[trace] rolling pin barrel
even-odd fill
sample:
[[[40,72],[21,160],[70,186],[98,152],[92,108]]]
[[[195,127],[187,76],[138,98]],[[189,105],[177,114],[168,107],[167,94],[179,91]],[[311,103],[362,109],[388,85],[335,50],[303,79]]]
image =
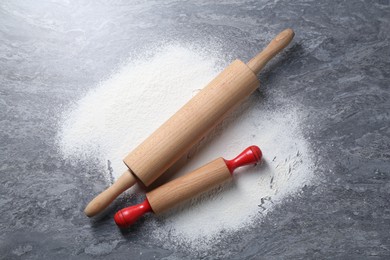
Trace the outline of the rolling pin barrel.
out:
[[[220,122],[229,111],[256,90],[259,84],[257,77],[246,64],[238,60],[236,60],[221,73],[176,113],[125,158],[124,161],[132,172],[144,185],[148,186],[153,182],[196,143],[209,132],[212,128]]]
[[[223,71],[202,90],[169,119],[150,136],[130,153],[125,157],[124,162],[130,169],[121,176],[132,174],[147,187],[188,151],[192,146],[198,142],[232,110],[236,106],[256,90],[259,84],[256,74],[264,67],[267,62],[284,48],[292,39],[295,33],[290,29],[286,29],[273,39],[265,49],[246,64],[238,60],[235,61]],[[108,204],[120,194],[119,190],[115,192],[111,188],[111,192],[104,192],[97,197],[86,206],[85,213],[88,216],[94,216],[108,206]],[[135,182],[135,178],[119,178],[117,182],[127,182],[115,186],[120,188],[132,186]]]
[[[230,160],[226,160],[222,158],[217,159],[190,173],[178,178],[163,185],[147,193],[146,197],[151,207],[152,211],[156,214],[160,214],[198,195],[208,191],[226,181],[231,179],[234,170],[239,167],[251,164],[255,164],[261,160],[262,154],[260,150],[257,146],[251,146],[246,149],[234,159]]]

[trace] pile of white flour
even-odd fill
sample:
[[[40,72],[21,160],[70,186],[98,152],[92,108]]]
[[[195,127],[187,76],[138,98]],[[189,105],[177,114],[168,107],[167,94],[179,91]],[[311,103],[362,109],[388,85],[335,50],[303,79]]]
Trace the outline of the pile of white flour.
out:
[[[197,148],[192,150],[187,162],[175,172],[175,176],[183,174],[221,156],[227,159],[233,158],[249,145],[258,145],[263,153],[263,164],[249,167],[237,171],[233,181],[163,216],[150,218],[144,224],[154,227],[153,237],[171,244],[185,242],[195,247],[207,247],[216,242],[222,231],[235,231],[249,226],[269,211],[286,196],[297,192],[313,178],[313,171],[308,144],[300,132],[300,115],[294,106],[288,105],[277,111],[266,108],[260,97],[254,94],[228,118],[207,138]],[[195,51],[175,44],[158,49],[158,53],[145,60],[137,60],[131,62],[87,94],[64,114],[58,134],[58,145],[65,158],[72,160],[85,160],[97,157],[102,163],[102,169],[107,169],[107,162],[110,161],[114,177],[118,178],[126,168],[122,161],[125,156],[173,114],[223,69],[215,65],[222,62],[218,59],[218,53],[213,57],[200,51]]]

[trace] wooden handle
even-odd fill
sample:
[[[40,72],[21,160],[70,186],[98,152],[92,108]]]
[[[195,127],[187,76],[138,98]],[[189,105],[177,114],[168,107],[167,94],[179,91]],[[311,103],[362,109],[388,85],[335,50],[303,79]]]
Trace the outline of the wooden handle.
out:
[[[85,208],[84,212],[88,217],[92,217],[96,215],[102,211],[115,199],[122,193],[136,183],[136,179],[128,169],[121,176],[114,184],[94,198]]]
[[[248,62],[247,65],[255,74],[258,74],[263,68],[267,63],[270,60],[290,43],[294,36],[295,35],[293,30],[291,29],[286,29],[280,33],[270,42],[266,48]]]
[[[231,179],[231,174],[223,158],[219,158],[192,172],[167,183],[157,188],[146,194],[147,199],[154,213],[159,214],[173,207],[213,188],[227,180]]]

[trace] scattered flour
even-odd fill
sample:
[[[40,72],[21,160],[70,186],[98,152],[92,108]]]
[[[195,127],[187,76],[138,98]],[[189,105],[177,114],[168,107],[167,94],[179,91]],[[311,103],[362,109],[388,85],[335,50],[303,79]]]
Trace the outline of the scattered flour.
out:
[[[300,129],[300,114],[297,107],[289,105],[276,111],[266,107],[263,101],[258,95],[254,94],[208,137],[190,152],[189,160],[175,168],[174,176],[182,175],[220,156],[228,159],[232,158],[248,146],[254,144],[261,147],[263,154],[263,163],[255,167],[251,166],[237,171],[233,181],[162,216],[149,218],[144,224],[153,227],[153,237],[169,244],[186,244],[198,248],[211,247],[221,236],[221,232],[232,232],[249,226],[268,212],[286,196],[297,192],[313,178],[313,166],[307,141],[302,136]],[[125,169],[122,159],[212,79],[223,69],[215,64],[219,62],[217,53],[213,56],[176,45],[171,45],[160,49],[157,54],[145,60],[133,61],[91,91],[72,108],[64,114],[58,135],[58,144],[65,158],[72,160],[86,160],[90,158],[98,158],[102,163],[102,167],[107,168],[105,164],[109,161],[116,179]]]

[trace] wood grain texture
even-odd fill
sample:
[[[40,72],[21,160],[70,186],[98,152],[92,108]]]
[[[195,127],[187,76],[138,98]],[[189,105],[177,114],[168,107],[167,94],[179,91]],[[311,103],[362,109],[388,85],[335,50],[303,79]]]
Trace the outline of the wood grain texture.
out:
[[[192,147],[196,143],[210,131],[215,125],[219,123],[230,110],[240,103],[254,91],[256,90],[259,84],[257,77],[247,65],[241,61],[236,60],[223,71],[202,90],[169,119],[159,128],[124,159],[125,163],[138,178],[141,181],[147,186],[155,180]]]
[[[229,170],[225,163],[223,158],[219,158],[192,172],[167,183],[147,193],[146,196],[154,213],[159,214],[176,206],[211,189],[232,178]]]

